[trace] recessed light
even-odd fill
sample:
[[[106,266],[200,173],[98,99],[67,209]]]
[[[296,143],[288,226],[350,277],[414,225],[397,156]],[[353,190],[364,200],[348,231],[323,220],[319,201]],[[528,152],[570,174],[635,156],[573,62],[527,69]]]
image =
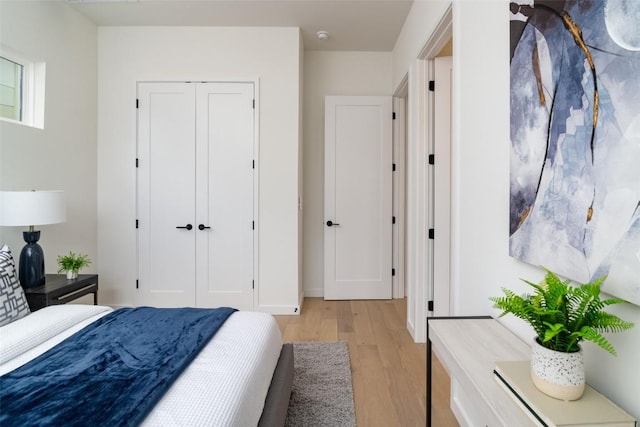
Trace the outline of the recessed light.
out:
[[[329,34],[327,31],[321,30],[316,33],[317,38],[323,41],[328,39],[329,38]]]

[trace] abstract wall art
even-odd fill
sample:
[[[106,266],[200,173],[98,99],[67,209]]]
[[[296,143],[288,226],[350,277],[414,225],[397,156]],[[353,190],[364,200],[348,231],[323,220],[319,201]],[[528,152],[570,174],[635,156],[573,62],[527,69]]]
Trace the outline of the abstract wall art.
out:
[[[510,4],[511,46],[510,69],[510,256],[525,262],[545,267],[575,281],[586,282],[608,274],[602,290],[640,306],[640,0],[571,0],[559,1],[521,0]]]

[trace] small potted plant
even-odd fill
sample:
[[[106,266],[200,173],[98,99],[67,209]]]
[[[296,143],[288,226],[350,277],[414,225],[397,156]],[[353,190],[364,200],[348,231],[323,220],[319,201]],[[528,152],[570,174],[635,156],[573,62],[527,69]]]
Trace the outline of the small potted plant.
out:
[[[86,254],[79,254],[77,255],[73,252],[68,253],[70,254],[64,256],[60,255],[57,257],[57,261],[59,268],[58,273],[66,272],[67,279],[73,279],[77,278],[79,270],[90,265],[91,261]]]
[[[536,337],[532,346],[531,373],[533,382],[537,388],[546,394],[562,400],[577,400],[582,396],[585,385],[583,354],[580,342],[584,340],[592,341],[611,354],[616,355],[614,347],[601,333],[606,332],[620,332],[631,328],[633,324],[603,310],[606,306],[626,302],[619,298],[600,299],[600,288],[606,277],[575,287],[570,285],[570,280],[562,281],[552,272],[547,270],[543,283],[537,284],[523,280],[534,289],[534,293],[518,296],[512,291],[502,288],[505,296],[490,298],[496,308],[503,310],[501,317],[510,313],[528,322],[534,329]]]

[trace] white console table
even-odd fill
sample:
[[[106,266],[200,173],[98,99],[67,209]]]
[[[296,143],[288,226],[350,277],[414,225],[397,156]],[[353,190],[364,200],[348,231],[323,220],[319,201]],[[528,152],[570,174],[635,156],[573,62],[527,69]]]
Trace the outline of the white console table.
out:
[[[638,427],[636,420],[602,395],[587,385],[584,396],[576,402],[562,402],[544,395],[538,391],[530,380],[528,364],[530,357],[530,347],[497,321],[489,317],[427,318],[427,424],[431,427],[432,365],[432,353],[435,353],[449,374],[451,383],[451,409],[462,426],[519,427],[556,425],[569,426],[621,426]],[[495,368],[500,375],[500,385],[494,374]],[[496,362],[503,362],[496,368]]]
[[[497,361],[530,360],[530,347],[496,320],[489,317],[458,317],[456,318],[427,318],[427,425],[431,427],[431,396],[432,378],[431,360],[433,351],[449,374],[451,381],[451,409],[462,426],[487,426],[491,427],[506,426],[516,426],[523,427],[536,425],[528,415],[510,398],[496,381],[493,372]]]

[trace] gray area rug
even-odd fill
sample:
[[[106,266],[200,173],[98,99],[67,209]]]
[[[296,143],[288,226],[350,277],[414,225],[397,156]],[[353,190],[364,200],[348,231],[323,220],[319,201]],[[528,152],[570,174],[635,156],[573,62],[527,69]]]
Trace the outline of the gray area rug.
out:
[[[343,427],[356,425],[350,364],[347,342],[314,342],[312,343],[294,343],[294,377],[292,391],[285,426],[295,427],[300,426],[310,427],[323,426],[331,427],[338,426]]]

